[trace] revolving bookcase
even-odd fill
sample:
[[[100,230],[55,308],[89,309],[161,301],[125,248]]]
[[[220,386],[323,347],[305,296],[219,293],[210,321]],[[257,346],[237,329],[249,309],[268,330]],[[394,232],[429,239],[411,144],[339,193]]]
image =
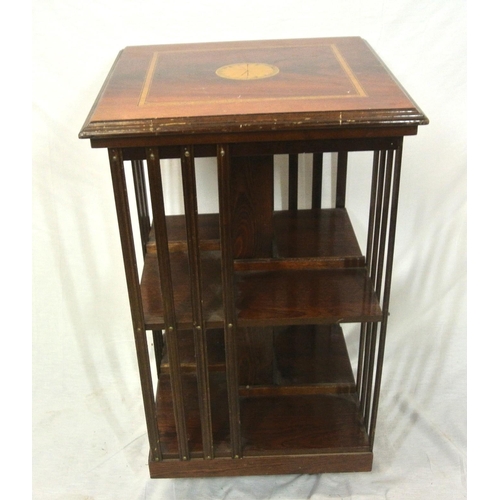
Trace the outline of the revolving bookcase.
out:
[[[79,135],[96,148],[108,149],[150,447],[149,468],[152,477],[178,477],[371,471],[388,318],[403,140],[428,120],[365,41],[357,37],[339,38],[126,47],[119,55]],[[365,170],[370,171],[371,191],[367,203],[365,248],[362,252],[346,207],[346,189],[352,152],[374,152]],[[199,212],[200,159],[212,158],[218,188],[214,213]],[[164,208],[173,188],[165,180],[165,172],[175,165],[181,171],[184,213],[170,215]],[[355,360],[349,354],[341,325],[346,323],[359,323],[359,348]],[[286,157],[286,196],[276,200],[275,171]],[[299,186],[305,164],[310,170],[310,198],[304,208]],[[325,207],[323,178],[333,178],[332,202]]]

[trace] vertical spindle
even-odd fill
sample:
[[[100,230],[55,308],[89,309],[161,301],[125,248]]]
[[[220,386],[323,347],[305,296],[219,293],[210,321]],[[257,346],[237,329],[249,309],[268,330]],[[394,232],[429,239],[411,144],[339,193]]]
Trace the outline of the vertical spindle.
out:
[[[210,398],[209,377],[207,347],[206,333],[203,315],[202,280],[202,273],[198,229],[198,213],[194,153],[193,147],[186,147],[182,149],[181,163],[185,212],[190,279],[191,297],[193,316],[193,333],[195,341],[195,353],[198,388],[198,395],[201,423],[204,459],[210,459],[214,457]]]
[[[218,164],[219,199],[221,252],[221,262],[223,305],[224,311],[224,332],[226,356],[226,368],[231,446],[232,458],[241,458],[242,448],[240,430],[239,399],[238,392],[238,365],[236,329],[236,315],[234,301],[233,262],[233,243],[231,227],[231,208],[230,204],[231,174],[231,167],[229,153],[229,147],[225,145],[218,145],[218,152],[217,156]]]
[[[147,342],[140,284],[135,252],[135,246],[127,190],[127,186],[121,149],[111,149],[108,151],[120,236],[130,307],[131,311],[134,334],[145,414],[151,453],[153,460],[158,461],[162,458],[156,415],[155,399],[150,368],[150,362]]]
[[[177,335],[177,327],[173,291],[170,285],[172,283],[170,257],[168,246],[168,239],[163,194],[160,159],[158,148],[146,148],[151,200],[155,230],[158,262],[163,305],[167,347],[170,369],[170,378],[174,409],[174,414],[179,450],[179,456],[182,461],[190,458],[186,424],[185,413]]]

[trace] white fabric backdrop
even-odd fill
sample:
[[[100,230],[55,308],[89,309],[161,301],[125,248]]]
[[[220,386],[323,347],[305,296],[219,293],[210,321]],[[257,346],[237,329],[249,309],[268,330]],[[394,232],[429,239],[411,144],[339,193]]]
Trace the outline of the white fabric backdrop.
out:
[[[442,0],[261,1],[241,2],[213,1],[128,0],[38,0],[33,4],[33,337],[33,497],[40,500],[131,499],[347,498],[352,499],[457,499],[466,497],[466,11],[464,1]],[[371,473],[181,480],[150,480],[147,467],[147,440],[106,151],[90,149],[89,143],[76,137],[118,51],[128,45],[256,39],[357,35],[366,38],[430,119],[430,124],[406,140],[390,323],[373,469]],[[350,184],[348,199],[356,199],[356,187]]]

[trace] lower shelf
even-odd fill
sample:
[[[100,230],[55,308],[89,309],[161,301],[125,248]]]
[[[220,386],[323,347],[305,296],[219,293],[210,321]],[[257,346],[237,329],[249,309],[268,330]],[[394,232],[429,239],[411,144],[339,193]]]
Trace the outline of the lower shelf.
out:
[[[291,474],[295,471],[312,472],[371,470],[371,452],[367,435],[359,413],[356,393],[347,394],[249,398],[240,397],[241,434],[243,446],[243,458],[235,460],[230,459],[230,447],[227,396],[224,373],[213,372],[211,376],[212,419],[215,459],[202,461],[201,427],[198,406],[196,377],[191,374],[183,376],[184,396],[191,460],[179,462],[169,375],[161,375],[158,390],[157,412],[162,450],[165,477],[188,476],[200,466],[200,470],[210,468],[219,471],[221,475],[242,474],[242,469],[248,468],[247,474],[277,473],[272,471],[265,472],[265,468],[279,459],[283,468],[288,460],[290,468],[285,471]],[[172,468],[169,473],[167,464],[171,464]]]
[[[238,333],[239,347],[239,395],[245,397],[295,396],[302,395],[351,393],[357,390],[342,329],[339,325],[296,325],[271,329],[240,329]]]
[[[356,386],[342,329],[339,325],[298,325],[286,327],[274,328],[238,328],[238,351],[239,395],[243,397],[251,397],[348,393],[356,392]],[[225,372],[224,330],[220,329],[206,331],[208,363],[209,372]],[[193,330],[180,330],[178,334],[178,346],[181,372],[185,374],[196,374],[196,363]],[[168,358],[168,350],[165,348],[161,364],[161,373],[170,375],[170,366]]]
[[[249,398],[242,398],[240,402],[241,430],[244,446],[243,456],[284,455],[316,454],[327,453],[341,453],[357,451],[369,451],[368,438],[358,414],[357,395],[325,395]]]
[[[243,458],[232,459],[223,330],[207,330],[212,435],[215,459],[203,460],[202,426],[198,402],[198,390],[192,330],[179,331],[179,340],[183,397],[190,459],[180,461],[174,414],[174,405],[170,384],[170,369],[166,352],[162,362],[157,395],[157,414],[162,460],[150,463],[151,477],[190,477],[208,475],[230,476],[235,475],[371,471],[372,455],[367,434],[359,408],[359,400],[342,329],[335,325],[300,325],[270,328],[239,328],[238,335],[240,433]]]

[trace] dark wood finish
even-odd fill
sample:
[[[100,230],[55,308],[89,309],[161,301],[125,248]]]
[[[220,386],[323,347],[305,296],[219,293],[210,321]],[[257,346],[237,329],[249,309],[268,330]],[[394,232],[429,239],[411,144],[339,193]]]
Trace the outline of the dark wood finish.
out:
[[[141,386],[143,402],[150,446],[151,458],[155,461],[160,460],[161,456],[158,427],[155,417],[155,406],[151,373],[146,335],[146,331],[137,264],[129,204],[127,194],[125,174],[122,155],[120,150],[109,150],[109,158],[121,244],[129,299],[131,310],[135,344],[141,381]]]
[[[231,165],[231,186],[229,191],[231,198],[231,221],[233,244],[233,252],[234,258],[245,258],[268,257],[272,256],[272,244],[273,228],[272,223],[274,194],[273,189],[273,156],[255,156],[253,157],[240,157],[232,158]]]
[[[323,163],[323,153],[313,153],[313,164],[312,187],[312,198],[311,207],[314,209],[321,209],[322,189]]]
[[[268,335],[263,339],[273,343],[274,363],[272,374],[268,372],[267,363],[259,359],[256,365],[262,365],[267,369],[259,373],[260,377],[249,378],[242,380],[240,363],[240,384],[239,395],[247,397],[278,396],[288,396],[351,393],[356,392],[356,386],[353,375],[342,330],[339,325],[307,325],[305,326],[295,326],[276,329],[274,336]],[[265,356],[267,343],[259,343],[260,350]]]
[[[203,291],[202,289],[204,311],[203,315],[207,327],[214,328],[219,328],[223,326],[222,291],[222,285],[220,273],[220,253],[204,252],[201,261],[203,280]],[[145,321],[147,329],[157,329],[162,328],[163,309],[160,284],[160,276],[156,254],[146,254],[144,264],[141,285]],[[192,316],[191,293],[189,279],[189,267],[187,255],[181,252],[171,253],[172,270],[170,283],[174,293],[177,325],[178,329],[192,329]]]
[[[356,263],[358,267],[364,267],[364,258],[359,247],[353,228],[346,210],[326,209],[322,210],[299,210],[295,212],[283,211],[277,211],[274,215],[274,222],[277,253],[275,257],[284,258],[339,257]]]
[[[218,214],[198,214],[199,238],[199,245],[201,251],[220,250],[219,227],[219,219]],[[165,217],[169,238],[168,247],[171,252],[187,252],[187,239],[185,219],[184,215],[171,215]],[[147,252],[152,253],[156,253],[156,237],[153,224],[147,244]]]
[[[297,210],[298,206],[298,154],[290,154],[288,158],[289,179],[288,196],[288,210]]]
[[[228,145],[219,145],[217,153],[219,205],[220,234],[221,242],[221,266],[222,294],[226,364],[226,375],[228,408],[227,412],[230,432],[231,454],[232,458],[237,459],[242,456],[242,446],[240,428],[240,420],[238,390],[238,362],[236,333],[237,329],[235,304],[234,279],[233,268],[234,242],[232,222],[232,186],[230,153]]]
[[[244,443],[243,454],[244,460],[253,456],[261,458],[271,455],[279,456],[283,467],[290,459],[295,462],[294,454],[318,455],[316,460],[312,460],[311,466],[323,467],[325,449],[333,456],[328,470],[337,472],[342,471],[358,470],[359,462],[371,464],[367,436],[358,413],[355,394],[347,395],[328,396],[311,393],[307,397],[288,394],[286,400],[274,397],[242,399],[242,435]],[[179,477],[197,475],[212,461],[196,462],[196,458],[202,456],[202,438],[200,430],[200,414],[197,402],[197,383],[193,371],[188,368],[183,377],[183,386],[186,402],[186,418],[190,440],[191,458],[188,468],[177,468],[177,435],[172,416],[173,404],[168,375],[161,374],[158,388],[158,418],[165,468],[161,468],[165,477]],[[215,457],[220,458],[229,457],[231,453],[227,403],[226,375],[215,370],[210,377],[212,401]],[[325,380],[333,376],[323,366],[318,373],[313,375],[309,366],[300,363],[291,371],[306,372],[305,376],[311,383],[311,377],[324,376]],[[342,347],[341,331],[335,328],[330,332],[322,328],[318,337],[333,336],[334,347]],[[277,352],[283,359],[280,365],[291,363],[287,342],[279,342]],[[298,344],[308,332],[302,328],[282,330],[278,335],[295,335]],[[232,474],[223,468],[215,472],[221,465],[212,466],[216,475],[232,475],[241,470],[236,460]],[[249,462],[246,474],[267,473],[257,463]],[[352,374],[342,374],[342,369],[333,368],[340,381],[352,380]],[[220,336],[218,331],[213,339],[220,347]],[[290,444],[295,450],[290,458]],[[346,363],[336,355],[341,365]],[[342,440],[337,440],[340,433]]]
[[[339,395],[324,395],[253,398],[241,398],[241,417],[242,421],[243,457],[290,454],[307,456],[313,454],[356,452],[369,452],[368,437],[358,413],[356,394],[341,394]],[[230,457],[231,450],[227,414],[227,397],[224,373],[212,373],[210,378],[211,384],[215,457]],[[170,388],[169,376],[163,375],[159,378],[158,395],[158,418],[162,448],[163,458],[176,458],[177,435],[173,421],[174,406]],[[203,452],[200,415],[197,400],[197,384],[195,375],[183,375],[182,380],[187,403],[186,410],[186,418],[192,458],[201,457]]]
[[[360,261],[364,258],[357,258],[328,256],[326,257],[290,258],[251,259],[242,259],[234,261],[234,268],[236,272],[255,271],[268,271],[291,270],[306,270],[337,269],[345,268],[360,267]]]
[[[211,329],[206,331],[207,339],[208,371],[224,372],[226,369],[225,361],[224,338],[224,334],[223,329]],[[181,372],[187,374],[196,372],[196,362],[194,346],[194,338],[191,330],[178,330],[178,346]],[[160,373],[168,375],[170,372],[170,367],[167,349],[165,350],[160,367]]]
[[[276,258],[269,260],[235,260],[235,271],[319,270],[324,269],[329,270],[364,266],[364,259],[354,234],[347,212],[343,209],[326,209],[321,211],[305,210],[275,212],[273,219],[277,253]],[[210,328],[221,327],[223,319],[222,300],[222,284],[220,276],[220,258],[218,252],[202,252],[201,260],[203,289],[204,318]],[[176,251],[169,256],[173,263],[171,267],[173,289],[175,294],[176,314],[179,328],[190,328],[192,320],[190,297],[189,270],[187,254]],[[147,328],[161,328],[163,316],[159,272],[156,259],[152,253],[146,255],[142,281],[142,292]],[[206,244],[201,244],[202,248],[220,247],[219,240],[215,239],[220,234],[214,223],[215,215],[208,214],[199,216],[200,235],[207,235]],[[187,249],[187,242],[176,238],[187,237],[180,230],[185,231],[184,226],[180,224],[178,216],[166,217],[169,234],[169,247],[173,250]],[[284,280],[280,286],[279,280],[272,286],[279,288],[294,279],[294,274],[283,275]],[[238,272],[238,276],[252,278],[252,273]],[[318,273],[317,277],[329,288],[328,282]],[[307,308],[306,297],[298,301],[303,303],[303,309]],[[177,239],[174,243],[170,241],[170,233]],[[327,291],[327,298],[333,298],[332,291]],[[274,274],[278,280],[283,277],[279,274]],[[313,274],[308,275],[312,280],[317,275]],[[347,311],[342,317],[348,318]],[[153,251],[153,247],[148,245],[149,250]],[[267,301],[264,295],[261,300]]]
[[[426,123],[426,118],[395,80],[367,43],[359,37],[289,40],[159,46],[127,47],[120,53],[100,96],[80,134],[81,138],[92,138],[125,136],[233,132],[257,130],[312,129],[319,127],[366,127],[384,125],[416,126]],[[249,61],[260,61],[278,66],[280,71],[275,77],[253,81],[228,80],[217,76],[216,70],[224,65]]]
[[[146,252],[146,246],[148,241],[151,224],[149,210],[143,161],[139,160],[132,160],[132,170],[134,182],[135,195],[140,231],[143,254]]]
[[[161,369],[161,364],[165,347],[163,331],[161,330],[153,330],[152,332],[155,357],[157,375],[159,376]]]
[[[322,127],[309,130],[278,130],[231,132],[223,132],[219,134],[195,133],[189,135],[181,134],[166,137],[160,134],[141,136],[124,137],[118,136],[93,138],[89,139],[93,148],[134,148],[158,146],[166,148],[189,145],[200,146],[205,151],[218,143],[237,146],[240,153],[236,156],[244,156],[243,151],[247,149],[245,144],[253,144],[254,150],[256,143],[277,144],[277,149],[286,149],[286,143],[290,144],[290,151],[306,152],[301,148],[294,146],[294,143],[313,143],[307,148],[318,151],[330,151],[330,148],[322,148],[313,144],[317,141],[338,143],[338,141],[361,142],[353,150],[368,150],[367,144],[373,139],[377,142],[384,138],[390,142],[396,137],[417,134],[418,129],[417,125],[399,126],[385,126],[381,125],[374,128],[333,128],[323,125]],[[384,117],[379,115],[380,123],[384,123]]]
[[[238,326],[265,326],[269,324],[282,325],[316,323],[379,321],[382,315],[377,299],[372,290],[372,285],[364,269],[354,268],[345,269],[307,270],[293,270],[261,272],[239,272],[235,274],[236,308],[235,318]],[[221,277],[219,273],[221,262],[217,255],[206,253],[202,258],[203,277],[204,288],[202,292],[205,322],[208,328],[219,328],[223,326],[224,314]],[[149,330],[162,328],[163,310],[160,283],[160,276],[156,258],[152,255],[146,255],[142,283],[142,293],[146,326]],[[191,329],[193,318],[192,314],[187,255],[179,253],[172,255],[172,276],[171,281],[173,290],[177,325],[179,329]]]
[[[399,189],[401,174],[403,144],[401,139],[394,160],[394,174],[391,189],[391,203],[389,217],[389,223],[387,253],[386,267],[384,279],[383,306],[384,313],[380,328],[379,347],[378,347],[376,372],[374,386],[374,392],[371,418],[369,428],[370,447],[373,448],[380,395],[382,371],[384,358],[388,319],[393,266],[398,204],[399,200]]]
[[[273,259],[239,259],[234,262],[235,269],[244,270],[256,269],[257,270],[288,267],[308,266],[316,268],[329,267],[364,267],[365,259],[361,252],[346,209],[324,209],[322,210],[305,210],[291,211],[287,210],[274,212],[271,225],[273,229],[272,239],[275,243]],[[220,249],[218,214],[199,214],[199,242],[200,250],[209,251]],[[171,252],[187,252],[187,239],[184,216],[175,215],[166,217],[169,240],[168,246]],[[156,253],[156,241],[153,227],[147,246],[147,252]]]
[[[321,210],[288,210],[275,212],[273,219],[274,231],[274,255],[272,259],[249,259],[235,261],[235,271],[262,271],[304,269],[332,269],[350,267],[363,267],[366,263],[360,249],[346,210],[325,209]]]
[[[366,471],[371,469],[388,319],[403,136],[416,134],[418,127],[429,121],[363,39],[354,37],[161,46],[127,47],[120,53],[79,135],[96,147],[108,147],[150,447],[151,477],[174,477]],[[374,151],[366,257],[361,252],[346,209],[349,152]],[[217,157],[219,214],[198,214],[194,163],[196,157]],[[181,159],[185,210],[184,216],[166,216],[160,166],[162,158]],[[289,209],[273,213],[273,154],[289,155]],[[323,153],[337,153],[335,209],[322,208]],[[299,154],[313,154],[311,209],[299,210]],[[361,322],[358,367],[355,381],[341,327],[341,322]],[[131,161],[140,235],[134,242],[124,165]],[[158,373],[156,400],[154,391],[146,330],[152,330]],[[140,241],[145,256],[141,282],[134,248]],[[142,162],[148,163],[149,199]],[[148,213],[152,205],[153,225]]]
[[[234,143],[235,136],[233,140],[230,148],[232,157],[280,154],[349,151],[367,151],[396,149],[397,145],[398,129],[379,128],[376,134],[365,130],[362,135],[358,129],[359,138],[344,138],[341,132],[329,130],[309,132],[305,137],[296,136],[293,132],[286,134],[281,133],[276,136],[276,140],[270,140],[275,134],[271,132],[256,136],[251,140]],[[168,145],[163,144],[159,148],[160,159],[180,158],[182,148],[187,144],[193,144],[195,158],[213,157],[217,156],[217,143],[205,142],[216,137],[205,136],[197,137],[198,143],[193,136],[179,138],[180,146],[171,145],[172,141],[177,142],[169,137]],[[123,142],[121,147],[126,146],[123,150],[123,159],[129,161],[146,159],[145,144],[157,145],[161,138],[142,138],[142,146],[127,145]]]
[[[335,322],[352,322],[379,321],[382,317],[382,313],[372,289],[372,285],[363,269],[348,269],[317,271],[306,270],[238,273],[236,277],[238,294],[237,298],[238,322],[239,326],[254,326],[304,324],[323,324]]]
[[[234,460],[223,458],[213,461],[207,461],[200,459],[194,459],[188,462],[181,462],[170,460],[165,460],[161,462],[150,462],[149,466],[151,478],[158,478],[172,477],[183,478],[206,476],[213,477],[225,477],[263,475],[296,474],[342,473],[351,472],[367,472],[372,470],[373,455],[371,451],[366,452],[354,452],[307,455],[280,455],[257,457],[246,457],[242,460]]]
[[[160,293],[161,297],[163,324],[159,327],[165,329],[170,363],[172,369],[171,388],[175,403],[174,408],[175,421],[178,438],[178,450],[179,458],[183,460],[189,459],[188,436],[187,438],[183,393],[180,375],[180,369],[178,353],[176,311],[173,290],[168,285],[171,281],[172,269],[168,247],[168,236],[164,216],[165,210],[163,196],[160,161],[157,148],[147,148],[148,170],[153,216],[157,222],[156,229],[157,236],[161,244],[157,245],[156,261],[158,265],[159,275]]]
[[[325,395],[252,398],[243,398],[241,403],[242,433],[245,442],[244,455],[284,454],[285,450],[288,454],[299,454],[354,451],[369,451],[368,437],[359,418],[355,395]]]
[[[345,208],[346,198],[347,169],[348,153],[347,151],[339,151],[337,161],[337,172],[336,195],[336,200],[335,204],[336,208]]]
[[[295,326],[275,329],[276,372],[275,376],[276,382],[282,385],[311,385],[320,384],[324,385],[332,383],[345,384],[350,387],[350,392],[354,392],[354,379],[348,356],[345,340],[341,327],[336,325],[317,325]]]
[[[231,457],[231,444],[229,431],[227,390],[225,372],[210,373],[211,415],[213,437],[214,457]],[[159,378],[157,392],[157,415],[163,458],[169,458],[179,462],[177,450],[178,446],[178,432],[176,431],[174,415],[175,407],[174,400],[172,396],[170,376],[163,373]],[[187,434],[189,438],[189,451],[192,458],[203,458],[203,448],[201,419],[199,404],[197,379],[195,373],[182,374],[182,385],[185,396],[185,413]],[[190,461],[183,461],[184,464]]]
[[[238,328],[238,354],[239,396],[319,394],[333,394],[357,391],[342,331],[339,325],[306,325],[279,328],[275,329],[269,328]],[[208,372],[226,372],[223,329],[212,329],[207,331]],[[179,330],[178,339],[180,366],[182,374],[192,374],[196,372],[196,361],[193,336],[189,330]],[[161,374],[170,374],[170,367],[166,350],[161,363]]]
[[[238,380],[240,387],[239,394],[242,395],[241,386],[251,387],[249,386],[269,384],[273,382],[274,362],[274,340],[272,327],[256,328],[246,327],[248,328],[238,328]]]
[[[368,223],[367,248],[367,268],[369,273],[372,273],[373,267],[373,262],[374,242],[377,236],[378,231],[375,220],[380,210],[379,199],[379,174],[381,163],[381,151],[375,150],[373,157],[372,176],[369,214]],[[369,337],[372,326],[362,323],[360,330],[360,335],[358,361],[357,380],[357,390],[361,397],[361,404],[363,415],[365,417],[366,399],[366,380],[368,367],[369,349],[371,342]]]
[[[203,288],[198,225],[198,212],[194,152],[192,147],[187,147],[182,150],[181,162],[187,238],[192,311],[193,315],[193,335],[195,339],[195,350],[198,393],[201,421],[204,458],[209,459],[213,458],[212,422],[211,417],[207,341],[203,311],[202,292]],[[170,376],[173,377],[174,367]]]

